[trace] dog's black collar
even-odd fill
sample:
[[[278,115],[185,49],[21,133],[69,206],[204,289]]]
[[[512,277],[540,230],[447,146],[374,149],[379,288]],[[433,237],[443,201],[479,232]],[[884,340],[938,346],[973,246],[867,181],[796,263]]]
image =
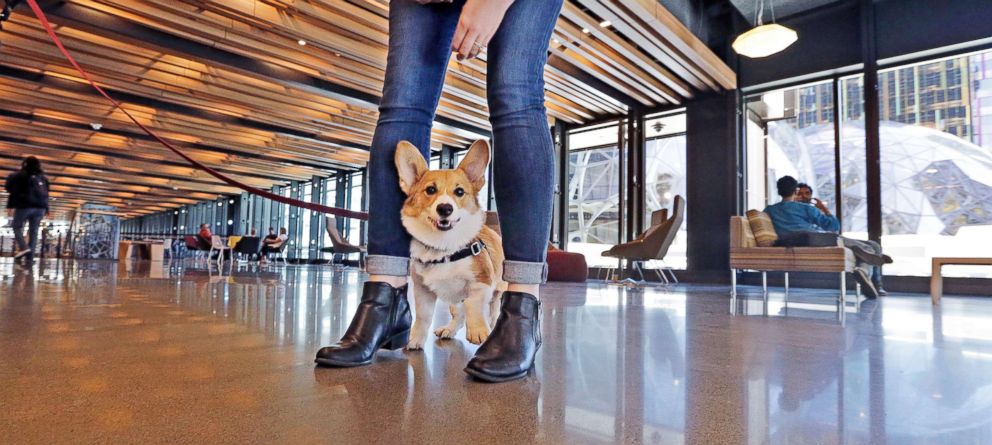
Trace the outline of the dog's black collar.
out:
[[[486,246],[482,240],[476,240],[476,241],[450,255],[434,260],[426,261],[418,259],[422,264],[429,265],[454,262],[471,256],[475,256],[480,254]]]

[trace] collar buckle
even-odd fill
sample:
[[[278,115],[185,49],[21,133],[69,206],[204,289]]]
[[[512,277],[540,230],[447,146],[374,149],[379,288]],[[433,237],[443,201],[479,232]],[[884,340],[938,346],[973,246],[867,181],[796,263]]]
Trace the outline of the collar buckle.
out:
[[[473,256],[477,256],[481,253],[484,246],[480,241],[476,241],[470,245],[470,250]]]

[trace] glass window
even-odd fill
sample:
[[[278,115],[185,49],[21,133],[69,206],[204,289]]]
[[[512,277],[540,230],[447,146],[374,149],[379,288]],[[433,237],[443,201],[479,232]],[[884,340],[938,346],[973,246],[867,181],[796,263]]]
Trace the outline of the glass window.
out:
[[[992,59],[992,50],[879,71],[880,102],[887,105],[880,109],[880,132],[883,236],[882,243],[885,251],[895,259],[894,263],[885,267],[886,275],[930,275],[930,259],[937,256],[952,257],[987,256],[988,241],[992,236],[992,143],[987,123],[992,111],[981,99],[992,95],[992,76],[985,68]],[[946,268],[945,276],[992,277],[988,268],[957,266]]]
[[[617,259],[603,257],[601,253],[619,242],[619,156],[617,123],[569,133],[568,197],[569,201],[568,218],[568,237],[567,250],[584,254],[590,267],[616,265]]]
[[[352,174],[351,199],[351,203],[350,210],[357,211],[364,211],[363,204],[363,180],[364,174],[360,172]],[[347,238],[350,243],[357,245],[361,245],[361,227],[362,221],[354,218],[348,218],[348,233]]]
[[[316,242],[316,240],[311,240],[311,216],[312,210],[301,208],[299,214],[301,229],[299,233],[299,239],[296,244],[297,250],[297,258],[304,259],[309,259],[309,248],[311,244]],[[301,200],[305,202],[310,202],[312,198],[313,183],[309,182],[300,184],[301,190]]]
[[[646,145],[645,162],[645,202],[644,230],[651,226],[651,213],[661,209],[668,209],[671,216],[675,196],[686,197],[686,117],[684,112],[655,118],[648,118],[645,122]],[[664,260],[665,265],[677,269],[684,269],[686,265],[686,237],[688,225],[684,219],[680,229]],[[648,263],[647,267],[652,268],[656,266]]]
[[[840,128],[841,179],[842,200],[841,204],[842,220],[842,230],[845,237],[868,240],[867,214],[867,179],[865,149],[865,136],[863,98],[863,75],[839,79],[840,90],[839,95],[841,105],[840,112]]]
[[[835,190],[834,178],[835,150],[833,115],[833,81],[828,81],[811,85],[772,91],[752,96],[747,99],[748,119],[748,143],[747,150],[749,170],[748,208],[761,209],[780,200],[774,186],[779,177],[789,175],[812,187],[815,197],[827,203],[830,208],[834,208]]]

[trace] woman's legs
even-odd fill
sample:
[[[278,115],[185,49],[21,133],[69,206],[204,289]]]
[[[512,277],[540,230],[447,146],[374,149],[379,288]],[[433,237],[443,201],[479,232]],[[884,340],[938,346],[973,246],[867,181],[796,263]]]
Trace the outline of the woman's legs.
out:
[[[369,191],[370,195],[367,269],[372,281],[385,281],[397,287],[405,284],[409,268],[409,253],[410,237],[401,222],[400,212],[405,196],[399,188],[394,156],[398,141],[407,140],[417,147],[427,159],[429,153],[431,129],[451,52],[450,46],[461,8],[461,3],[421,5],[411,0],[395,0],[390,3],[390,36],[386,75],[380,113],[371,148],[369,167]]]
[[[505,256],[503,277],[509,284],[509,290],[503,294],[499,314],[492,332],[464,369],[467,373],[483,381],[501,382],[525,377],[532,367],[541,341],[538,287],[546,278],[546,252],[552,212],[554,172],[554,152],[544,105],[543,73],[547,58],[547,45],[562,5],[562,0],[516,0],[507,12],[502,24],[488,46],[488,97],[494,136],[494,187],[500,218]]]
[[[509,8],[502,24],[488,46],[488,98],[494,135],[494,190],[499,214],[506,260],[504,264],[504,279],[510,283],[510,290],[526,292],[537,296],[538,285],[546,278],[545,260],[553,206],[554,170],[554,152],[544,104],[544,69],[547,59],[547,45],[562,5],[562,0],[518,0]]]
[[[397,349],[407,344],[412,321],[407,296],[410,238],[401,222],[400,211],[405,198],[400,188],[394,157],[397,144],[405,139],[419,148],[426,159],[429,149],[431,127],[441,91],[450,54],[449,48],[463,3],[422,5],[410,0],[394,0],[390,6],[390,39],[385,82],[379,117],[371,149],[369,167],[370,210],[367,267],[370,277],[364,286],[360,304],[347,331],[337,343],[319,350],[315,361],[320,365],[346,367],[370,364],[378,348]]]

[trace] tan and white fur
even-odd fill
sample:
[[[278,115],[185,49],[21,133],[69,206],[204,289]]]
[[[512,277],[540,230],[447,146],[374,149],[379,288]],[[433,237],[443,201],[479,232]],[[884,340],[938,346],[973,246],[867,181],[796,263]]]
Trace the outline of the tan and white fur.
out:
[[[448,324],[435,330],[434,334],[440,338],[452,338],[462,325],[466,325],[466,338],[471,343],[480,344],[487,338],[498,314],[499,299],[507,285],[502,279],[504,255],[500,235],[485,225],[485,212],[479,204],[478,193],[485,183],[490,154],[488,142],[479,139],[472,146],[456,169],[430,171],[425,160],[416,147],[405,141],[398,143],[395,158],[401,189],[407,196],[401,211],[402,223],[411,236],[411,273],[416,314],[407,349],[412,350],[422,349],[428,337],[438,298],[449,305],[451,320]],[[451,255],[480,239],[486,246],[479,254],[456,261],[436,264],[424,263]]]

